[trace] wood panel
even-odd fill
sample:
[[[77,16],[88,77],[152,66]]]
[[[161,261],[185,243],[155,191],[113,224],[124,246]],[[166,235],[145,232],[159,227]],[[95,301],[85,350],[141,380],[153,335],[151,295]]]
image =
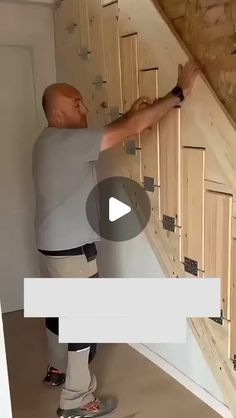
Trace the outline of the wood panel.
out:
[[[141,180],[144,181],[144,177],[152,178],[154,181],[154,185],[157,186],[160,184],[159,175],[159,127],[157,123],[151,127],[143,132],[140,136],[141,152]],[[158,69],[152,69],[148,70],[143,70],[139,72],[139,88],[140,96],[144,96],[149,97],[153,102],[158,96]]]
[[[227,319],[230,319],[229,303],[230,287],[230,273],[231,251],[231,227],[232,205],[232,196],[227,194],[207,190],[205,196],[205,235],[204,239],[205,245],[205,277],[212,277],[221,278],[221,292],[223,316]]]
[[[205,157],[205,149],[199,148],[184,147],[182,153],[182,234],[182,253],[183,257],[182,261],[184,261],[185,257],[196,262],[198,270],[204,270],[204,189]]]
[[[134,102],[138,98],[139,94],[138,65],[138,34],[134,33],[120,37],[121,72],[122,94],[122,112],[125,113],[130,109]],[[140,170],[141,165],[140,162],[141,155],[140,150],[140,139],[139,135],[136,135],[123,143],[127,156],[126,163],[128,167],[129,177],[140,182],[141,175]]]
[[[230,357],[232,360],[236,360],[236,237],[235,237],[232,242],[232,261],[231,282],[232,282],[231,289],[231,317],[229,337],[230,343]]]
[[[88,5],[88,1],[86,0],[77,0],[77,13],[78,17],[79,33],[79,44],[80,54],[82,58],[86,58],[91,51],[90,36],[89,24]]]
[[[163,222],[163,216],[167,216],[174,219],[175,226],[181,226],[180,209],[180,154],[181,150],[180,131],[180,108],[176,107],[169,112],[160,122],[160,195],[161,219]]]
[[[122,36],[120,41],[121,59],[121,64],[122,86],[122,109],[123,113],[127,112],[130,108],[139,95],[138,80],[138,37],[137,33],[125,36]]]
[[[121,82],[120,50],[119,32],[118,19],[118,4],[117,2],[102,8],[103,28],[104,56],[105,60],[105,75],[107,95],[108,105],[111,120],[115,119],[122,110]]]

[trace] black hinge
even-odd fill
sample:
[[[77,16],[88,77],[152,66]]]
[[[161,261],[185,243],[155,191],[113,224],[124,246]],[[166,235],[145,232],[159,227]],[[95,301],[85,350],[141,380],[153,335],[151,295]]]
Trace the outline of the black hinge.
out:
[[[234,355],[233,364],[235,372],[236,370],[236,355]]]
[[[221,325],[223,325],[223,310],[221,309],[220,313],[221,311],[221,315],[220,317],[212,318],[213,317],[209,318],[210,319],[217,323]],[[236,362],[236,359],[235,360]]]
[[[126,144],[126,153],[130,155],[136,155],[136,142],[131,140],[129,141],[127,141]]]
[[[185,272],[187,272],[195,276],[198,276],[198,262],[187,257],[185,257],[184,260],[184,268]]]
[[[170,217],[166,215],[163,215],[163,219],[162,224],[163,222],[163,228],[166,230],[173,232],[175,232],[175,218]]]
[[[154,192],[155,188],[155,185],[154,178],[144,176],[144,189],[147,191]]]

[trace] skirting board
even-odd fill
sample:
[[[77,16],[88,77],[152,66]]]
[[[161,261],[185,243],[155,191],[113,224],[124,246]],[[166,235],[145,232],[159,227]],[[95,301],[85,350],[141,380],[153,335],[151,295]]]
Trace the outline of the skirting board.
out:
[[[181,384],[188,390],[200,399],[224,418],[233,418],[233,417],[229,409],[222,403],[214,397],[208,392],[203,388],[197,384],[164,359],[143,344],[129,344],[131,347],[143,355],[155,364]]]

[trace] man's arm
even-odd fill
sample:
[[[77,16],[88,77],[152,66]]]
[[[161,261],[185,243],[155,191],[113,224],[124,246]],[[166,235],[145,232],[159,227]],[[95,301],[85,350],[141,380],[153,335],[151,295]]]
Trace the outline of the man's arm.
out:
[[[141,98],[136,101],[128,112],[118,119],[105,127],[104,134],[101,146],[101,151],[113,148],[122,142],[122,141],[142,132],[156,123],[174,107],[180,103],[181,99],[175,96],[170,92],[168,95],[155,101],[151,104],[147,98]],[[199,72],[199,67],[195,64],[188,63],[185,66],[178,80],[178,86],[181,87],[185,98],[189,95],[193,87],[196,78]]]

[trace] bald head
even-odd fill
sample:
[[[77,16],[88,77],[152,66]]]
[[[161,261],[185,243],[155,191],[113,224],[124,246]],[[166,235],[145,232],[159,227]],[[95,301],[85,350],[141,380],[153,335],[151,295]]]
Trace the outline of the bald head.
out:
[[[82,128],[87,127],[87,116],[88,110],[84,104],[83,99],[79,91],[74,87],[68,84],[64,83],[57,83],[51,85],[46,88],[43,94],[42,103],[43,108],[48,121],[49,126],[53,127],[62,128]]]

